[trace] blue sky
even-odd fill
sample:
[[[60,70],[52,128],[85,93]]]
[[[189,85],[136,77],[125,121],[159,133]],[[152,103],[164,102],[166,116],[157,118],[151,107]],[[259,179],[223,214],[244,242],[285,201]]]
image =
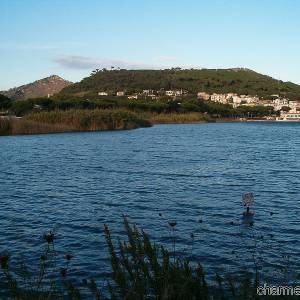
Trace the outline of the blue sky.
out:
[[[95,68],[118,66],[126,68],[162,68],[179,66],[184,67],[224,68],[235,67],[246,67],[282,80],[300,83],[300,1],[292,0],[129,0],[0,0],[0,90],[6,89],[54,74],[61,76],[72,81],[78,81],[89,74]]]

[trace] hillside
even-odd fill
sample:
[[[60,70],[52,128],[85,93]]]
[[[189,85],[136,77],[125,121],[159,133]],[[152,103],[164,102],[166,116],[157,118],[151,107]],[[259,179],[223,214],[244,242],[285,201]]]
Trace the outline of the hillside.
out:
[[[38,80],[28,84],[13,88],[7,91],[3,91],[0,93],[6,96],[13,100],[24,100],[29,98],[42,97],[46,96],[49,94],[51,95],[60,92],[64,88],[73,83],[65,80],[57,75],[53,75],[46,78]]]
[[[232,92],[242,94],[257,95],[261,97],[267,98],[274,94],[278,94],[293,99],[300,99],[300,86],[289,82],[284,82],[276,80],[268,76],[260,74],[248,69],[234,68],[236,69],[193,69],[185,70],[177,69],[155,70],[100,70],[79,82],[67,87],[62,90],[61,94],[75,94],[96,93],[100,91],[114,92],[125,90],[128,94],[141,91],[144,89],[151,89],[155,90],[182,89],[189,91],[191,93],[196,93],[200,91],[211,93],[227,93]]]

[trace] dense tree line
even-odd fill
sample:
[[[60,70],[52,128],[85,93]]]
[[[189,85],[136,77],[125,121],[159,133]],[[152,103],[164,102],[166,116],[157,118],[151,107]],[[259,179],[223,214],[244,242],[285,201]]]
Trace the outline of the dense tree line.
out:
[[[8,108],[12,113],[21,116],[25,115],[31,112],[38,111],[68,110],[71,109],[124,109],[140,113],[146,112],[153,113],[182,113],[197,112],[204,113],[216,118],[220,117],[224,118],[249,117],[259,117],[273,115],[274,111],[272,107],[257,106],[253,107],[247,106],[241,106],[237,108],[233,108],[232,106],[209,101],[202,101],[195,98],[197,97],[183,97],[177,100],[163,99],[159,101],[133,100],[130,100],[125,97],[96,97],[89,99],[74,96],[70,97],[64,96],[59,99],[55,98],[37,98],[19,101],[11,102]]]
[[[11,100],[7,97],[1,94],[0,95],[0,110],[5,110],[11,106]]]

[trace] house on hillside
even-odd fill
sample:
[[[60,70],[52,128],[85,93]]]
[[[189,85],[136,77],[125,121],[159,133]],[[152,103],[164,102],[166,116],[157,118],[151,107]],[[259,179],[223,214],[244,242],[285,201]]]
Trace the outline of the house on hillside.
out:
[[[167,90],[166,92],[165,90],[165,95],[168,96],[172,97],[173,96],[180,96],[184,94],[187,94],[187,91],[179,90]]]
[[[167,90],[166,92],[165,90],[165,95],[168,96],[175,96],[175,91],[171,90]]]
[[[103,92],[98,92],[98,95],[101,96],[108,96],[108,94],[109,93],[105,92],[101,91]]]
[[[118,96],[125,96],[125,92],[123,91],[119,91],[115,94]]]
[[[227,103],[226,94],[219,94],[213,93],[210,97],[211,101],[225,104]]]
[[[293,110],[298,111],[296,110],[300,110],[300,101],[289,101],[289,102],[288,106]]]
[[[278,98],[274,100],[273,99],[274,110],[278,111],[282,109],[282,107],[287,106],[288,108],[289,104],[289,100],[284,98],[282,99],[283,98]]]
[[[210,100],[210,94],[209,94],[205,92],[198,92],[197,94],[197,98],[199,99],[206,100],[204,101]]]
[[[138,95],[136,94],[134,95],[130,95],[126,98],[131,99],[138,99]]]
[[[148,90],[143,90],[142,93],[143,95],[147,95],[154,94],[156,91],[150,89]]]

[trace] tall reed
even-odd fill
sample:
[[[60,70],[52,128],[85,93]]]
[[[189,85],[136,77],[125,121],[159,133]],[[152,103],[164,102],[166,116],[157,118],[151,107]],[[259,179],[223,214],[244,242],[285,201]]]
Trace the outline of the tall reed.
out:
[[[149,115],[149,120],[154,124],[158,124],[179,123],[194,123],[205,122],[209,121],[209,119],[205,114],[194,112],[190,113],[167,113],[155,114]]]
[[[12,127],[11,124],[11,120],[7,118],[0,117],[0,135],[9,135],[11,132]]]
[[[123,110],[103,110],[98,109],[94,110],[69,110],[65,111],[61,110],[46,112],[31,113],[20,119],[13,118],[9,119],[1,120],[0,125],[0,134],[6,135],[50,133],[60,132],[81,131],[91,131],[114,130],[134,129],[134,128],[151,126],[150,122],[138,116],[137,114]]]

